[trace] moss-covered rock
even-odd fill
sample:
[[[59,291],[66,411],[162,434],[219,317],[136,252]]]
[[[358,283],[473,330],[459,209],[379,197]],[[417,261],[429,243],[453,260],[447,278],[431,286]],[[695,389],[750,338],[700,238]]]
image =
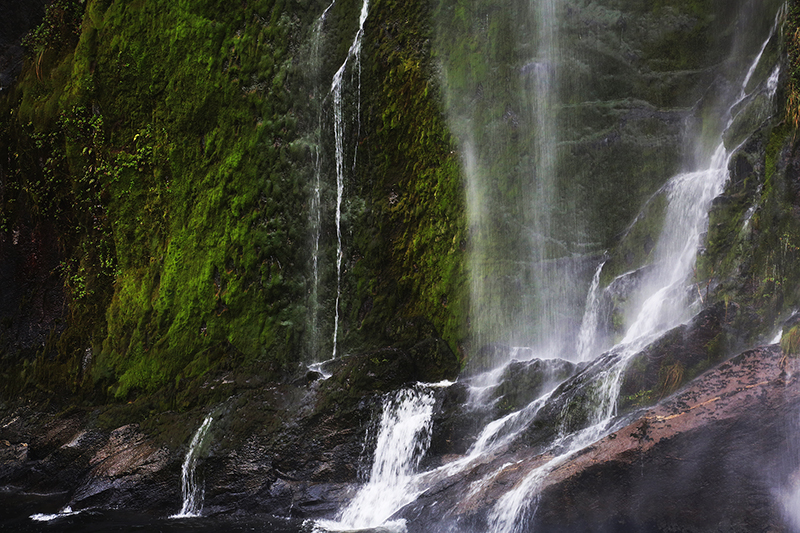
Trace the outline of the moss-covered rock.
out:
[[[69,319],[53,333],[58,358],[85,393],[128,400],[163,389],[175,397],[190,395],[188,384],[202,382],[206,373],[218,374],[233,364],[267,369],[272,378],[291,371],[298,362],[326,358],[327,344],[312,349],[311,335],[329,338],[327,320],[310,322],[311,260],[309,209],[320,147],[330,142],[319,128],[326,91],[337,65],[343,62],[358,23],[358,2],[337,2],[321,26],[317,19],[328,4],[308,1],[301,11],[271,0],[224,8],[212,3],[65,1],[57,5],[78,14],[79,26],[66,16],[41,26],[30,40],[30,56],[17,84],[2,100],[3,172],[2,227],[8,235],[35,224],[52,223],[62,256],[60,275],[67,292]],[[411,316],[425,316],[442,334],[448,347],[417,348],[416,357],[452,375],[450,354],[463,340],[466,285],[463,263],[464,217],[460,171],[441,115],[427,43],[430,31],[427,7],[376,2],[366,29],[361,114],[352,118],[360,134],[347,141],[361,153],[347,188],[344,217],[344,269],[341,298],[343,352],[357,352],[389,346],[384,324]],[[86,353],[92,353],[84,370],[78,368]],[[36,383],[30,372],[22,382]],[[322,245],[330,252],[330,237]]]

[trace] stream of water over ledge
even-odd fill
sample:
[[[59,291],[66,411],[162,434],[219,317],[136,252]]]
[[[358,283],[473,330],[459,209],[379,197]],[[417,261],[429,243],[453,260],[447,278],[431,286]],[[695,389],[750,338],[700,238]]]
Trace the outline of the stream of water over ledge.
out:
[[[458,408],[481,420],[466,452],[435,467],[420,467],[434,431],[431,420],[446,394],[424,383],[385,396],[370,477],[348,506],[333,520],[317,521],[318,531],[344,531],[374,528],[405,532],[409,513],[402,510],[427,493],[423,507],[441,506],[442,524],[414,525],[414,531],[460,530],[456,522],[446,521],[454,505],[468,507],[492,500],[479,522],[465,529],[507,533],[529,531],[537,511],[539,495],[550,474],[582,453],[590,445],[620,429],[628,420],[618,416],[618,403],[624,373],[630,361],[665,332],[685,322],[702,309],[702,295],[691,280],[697,256],[707,229],[710,204],[724,190],[731,155],[738,146],[730,145],[731,129],[749,100],[774,98],[779,66],[761,65],[764,51],[780,26],[780,17],[748,56],[750,62],[734,68],[735,88],[724,93],[715,104],[720,114],[719,120],[703,129],[704,140],[688,132],[684,141],[692,147],[683,168],[657,192],[665,198],[663,224],[646,269],[640,273],[634,289],[626,295],[625,330],[611,347],[599,353],[604,341],[597,339],[600,279],[606,258],[598,262],[586,285],[574,267],[577,247],[560,239],[581,234],[581,221],[574,228],[554,228],[554,207],[558,203],[555,181],[559,157],[556,109],[560,104],[559,79],[570,51],[562,49],[556,30],[562,7],[558,1],[544,0],[532,3],[531,24],[538,45],[519,75],[534,78],[526,83],[531,119],[522,124],[530,130],[531,180],[519,226],[532,237],[529,250],[518,251],[523,270],[530,267],[531,282],[519,288],[519,300],[511,303],[497,296],[505,293],[491,278],[495,260],[491,226],[503,215],[491,213],[491,189],[495,186],[490,171],[492,153],[479,146],[479,134],[471,129],[476,117],[454,116],[453,123],[461,132],[465,166],[469,176],[469,198],[475,231],[473,297],[479,338],[517,343],[531,341],[530,347],[517,348],[483,364],[491,370],[462,380],[470,398]],[[501,416],[492,415],[507,366],[525,362],[540,364],[545,369],[542,387],[528,402]],[[459,494],[461,501],[439,500],[436,493],[468,476],[469,488]],[[583,316],[568,320],[573,300],[582,301]],[[567,358],[583,363],[556,377],[556,368],[568,364]],[[533,428],[544,426],[547,419],[551,428],[532,438]],[[759,67],[768,74],[753,85],[752,77]],[[580,298],[564,296],[578,286],[585,290]],[[526,453],[512,449],[529,447],[531,441],[537,443]],[[456,114],[472,112],[451,104]],[[556,241],[566,244],[561,252],[553,249]],[[497,457],[509,457],[498,465]],[[496,148],[497,139],[488,140]]]

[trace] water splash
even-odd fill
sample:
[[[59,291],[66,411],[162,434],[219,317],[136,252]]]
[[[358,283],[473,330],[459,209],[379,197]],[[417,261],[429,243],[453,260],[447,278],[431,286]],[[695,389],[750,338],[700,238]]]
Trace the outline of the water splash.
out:
[[[203,501],[203,490],[201,486],[197,481],[196,470],[200,452],[213,420],[212,415],[208,415],[195,433],[190,444],[189,448],[182,467],[182,490],[183,504],[181,510],[176,514],[169,517],[171,518],[191,518],[201,516]]]
[[[29,517],[32,520],[36,522],[50,522],[62,518],[73,516],[81,513],[83,510],[73,511],[70,506],[66,506],[56,514],[48,514],[38,513],[34,514]]]
[[[341,512],[338,521],[318,521],[319,525],[328,531],[337,531],[378,527],[402,527],[402,521],[388,522],[389,518],[399,509],[416,498],[420,492],[415,480],[416,469],[430,445],[433,409],[436,402],[434,394],[436,388],[450,386],[449,381],[434,385],[419,384],[411,388],[403,389],[385,398],[376,441],[375,455],[368,483],[360,489],[353,501]]]

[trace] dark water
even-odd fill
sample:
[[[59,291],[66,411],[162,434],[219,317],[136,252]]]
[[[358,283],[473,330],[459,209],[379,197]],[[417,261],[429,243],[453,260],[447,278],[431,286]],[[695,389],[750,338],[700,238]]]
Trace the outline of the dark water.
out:
[[[20,493],[0,492],[0,531],[27,533],[37,533],[42,532],[61,533],[151,532],[156,533],[211,532],[234,533],[247,532],[292,533],[311,533],[313,525],[298,519],[285,519],[266,515],[255,517],[211,517],[171,519],[163,515],[150,514],[146,512],[133,512],[121,510],[84,510],[79,513],[70,515],[59,514],[62,508],[65,494],[43,495]],[[33,520],[30,516],[39,514],[58,516],[50,520],[42,521]]]

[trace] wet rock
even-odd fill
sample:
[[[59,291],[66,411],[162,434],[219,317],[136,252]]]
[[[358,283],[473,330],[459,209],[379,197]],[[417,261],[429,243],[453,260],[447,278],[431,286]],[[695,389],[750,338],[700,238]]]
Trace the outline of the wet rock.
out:
[[[464,454],[472,444],[476,435],[490,415],[489,410],[482,405],[469,405],[470,394],[468,386],[463,383],[457,383],[442,391],[438,410],[434,411],[431,441],[429,452],[421,464],[425,468],[441,464],[442,458],[452,454]]]
[[[65,297],[64,284],[58,273],[58,266],[61,259],[54,229],[45,225],[34,227],[20,225],[9,231],[0,231],[0,300],[3,304],[0,308],[0,375],[2,379],[1,389],[13,394],[21,384],[15,372],[25,359],[32,358],[36,350],[41,350],[45,347],[48,335],[64,331]]]
[[[800,448],[793,439],[800,424],[800,362],[791,360],[785,370],[781,355],[775,345],[748,351],[697,378],[685,389],[645,411],[641,411],[619,429],[550,468],[526,499],[532,503],[523,517],[524,531],[550,532],[597,531],[607,532],[638,531],[787,531],[788,527],[780,503],[780,493],[791,489],[791,480],[800,470]],[[519,484],[553,456],[538,455],[535,448],[514,447],[431,490],[398,514],[408,519],[409,532],[431,531],[427,524],[441,524],[434,530],[488,530],[492,507],[505,492]],[[440,501],[450,501],[452,506],[437,506]]]
[[[89,462],[90,470],[73,495],[73,501],[78,508],[90,506],[107,506],[113,501],[113,505],[133,509],[157,509],[174,502],[180,502],[179,493],[179,485],[176,468],[167,474],[167,470],[171,463],[175,463],[178,458],[166,448],[158,446],[143,433],[136,424],[130,424],[112,431],[104,445],[94,453]]]
[[[412,382],[437,382],[448,379],[455,379],[461,368],[461,362],[444,340],[440,338],[434,326],[428,321],[421,318],[399,320],[387,327],[387,336],[393,341],[391,346],[367,352],[350,355],[341,358],[341,363],[327,366],[334,374],[330,382],[323,385],[323,389],[340,388],[343,393],[358,395],[373,392],[385,392],[397,389]]]
[[[0,442],[0,480],[13,481],[20,477],[24,473],[25,463],[28,461],[29,447],[28,443],[23,443],[11,444],[7,439]]]
[[[737,343],[735,336],[730,330],[729,325],[735,322],[739,310],[737,306],[720,303],[702,311],[688,323],[677,327],[668,332],[641,352],[630,361],[624,374],[620,394],[620,410],[624,410],[647,405],[672,393],[688,381],[724,358]]]
[[[553,472],[552,483],[544,492],[534,520],[536,531],[573,531],[587,524],[600,524],[599,531],[655,530],[712,531],[724,524],[725,531],[785,530],[776,493],[787,484],[790,472],[798,468],[798,458],[792,436],[797,427],[796,416],[800,403],[796,364],[790,376],[782,371],[779,353],[773,346],[748,352],[697,379],[688,389],[640,415],[634,422],[599,442],[586,453]],[[581,501],[580,506],[567,503]]]
[[[498,386],[491,392],[491,398],[500,404],[499,408],[508,411],[514,411],[522,408],[538,398],[544,393],[574,374],[577,368],[577,364],[561,359],[544,360],[535,359],[530,361],[513,361],[506,366],[498,381]]]
[[[392,347],[408,352],[416,374],[416,380],[426,382],[435,382],[455,379],[461,369],[461,361],[440,336],[433,324],[427,319],[420,317],[395,320],[387,329],[387,336],[392,342]]]

